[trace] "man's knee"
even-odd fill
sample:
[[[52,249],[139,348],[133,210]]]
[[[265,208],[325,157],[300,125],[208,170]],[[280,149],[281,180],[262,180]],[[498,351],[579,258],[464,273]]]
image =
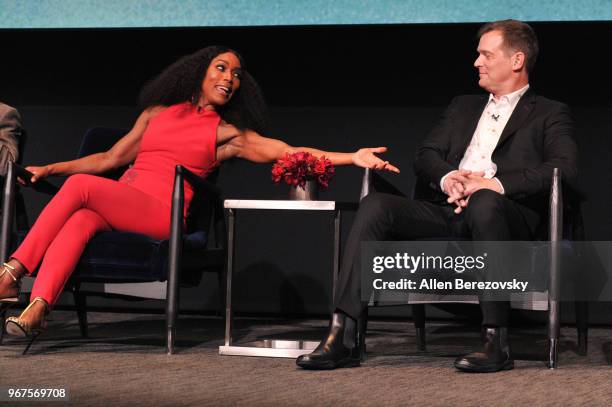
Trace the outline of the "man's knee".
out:
[[[504,196],[494,191],[487,189],[482,189],[477,191],[470,196],[465,215],[466,217],[466,221],[471,225],[502,221],[503,213],[503,204]]]
[[[468,212],[480,212],[482,211],[487,212],[501,208],[503,204],[504,196],[492,190],[488,189],[482,189],[475,192],[470,196],[467,209]]]
[[[362,221],[373,222],[377,223],[387,219],[389,212],[389,202],[386,195],[384,194],[374,192],[366,196],[360,203],[357,215]]]

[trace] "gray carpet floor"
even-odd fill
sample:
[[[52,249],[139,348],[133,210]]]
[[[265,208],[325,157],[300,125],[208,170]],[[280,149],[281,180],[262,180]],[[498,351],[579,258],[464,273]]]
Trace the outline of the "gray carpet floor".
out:
[[[426,406],[517,405],[554,406],[577,405],[612,405],[612,331],[610,327],[591,328],[588,357],[581,357],[575,354],[575,330],[571,327],[563,327],[559,369],[549,371],[544,364],[545,329],[542,325],[513,328],[511,338],[517,360],[515,370],[495,374],[477,375],[457,372],[452,367],[453,359],[479,345],[479,327],[444,321],[429,322],[427,327],[428,351],[416,351],[414,330],[410,321],[371,321],[368,331],[368,359],[361,367],[331,371],[303,371],[290,359],[219,356],[218,348],[222,343],[224,325],[222,319],[193,316],[181,317],[178,330],[177,353],[169,357],[164,352],[164,321],[162,315],[90,313],[90,339],[80,339],[75,313],[67,311],[55,311],[48,330],[32,347],[29,354],[22,356],[23,342],[8,337],[0,348],[0,388],[66,388],[69,396],[69,402],[0,402],[0,405],[38,406],[42,404],[92,406],[347,406],[378,405],[389,406],[420,405]],[[235,338],[242,342],[263,337],[319,337],[327,322],[322,320],[245,319],[238,320]]]

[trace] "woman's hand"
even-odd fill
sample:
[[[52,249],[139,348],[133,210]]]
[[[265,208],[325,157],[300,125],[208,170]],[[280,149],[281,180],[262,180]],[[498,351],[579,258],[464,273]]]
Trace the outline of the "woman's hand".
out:
[[[41,179],[45,178],[50,175],[50,170],[48,166],[29,166],[25,169],[33,174],[33,175],[29,181],[29,182],[34,183]],[[26,183],[25,181],[19,178],[18,180],[20,184],[25,185]]]
[[[384,170],[392,172],[399,173],[400,171],[398,168],[390,164],[389,161],[384,161],[373,153],[383,153],[387,151],[387,147],[378,147],[376,148],[363,148],[354,153],[352,157],[353,164],[365,168],[369,168],[379,170]]]

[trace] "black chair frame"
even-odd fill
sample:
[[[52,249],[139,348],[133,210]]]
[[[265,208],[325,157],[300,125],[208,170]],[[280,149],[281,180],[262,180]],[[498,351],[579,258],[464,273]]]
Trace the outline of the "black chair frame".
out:
[[[223,286],[224,259],[226,258],[225,243],[227,241],[220,189],[211,182],[196,175],[181,165],[176,165],[175,170],[171,212],[171,226],[168,257],[168,269],[166,307],[166,354],[173,354],[176,334],[176,325],[179,303],[179,284],[182,260],[183,238],[184,188],[185,181],[191,185],[195,192],[202,193],[210,203],[211,219],[210,229],[214,234],[214,246],[215,258],[221,259],[219,285]],[[22,167],[13,163],[8,169],[3,192],[3,215],[0,233],[0,261],[6,261],[11,247],[17,189],[17,177],[26,181],[26,186],[31,186],[34,190],[48,194],[55,194],[59,188],[44,179],[33,184],[28,182],[32,174],[28,172]],[[67,286],[72,289],[82,335],[87,337],[87,326],[85,293],[80,291],[81,282],[87,281],[75,276]]]
[[[550,192],[549,211],[549,228],[548,233],[551,243],[551,264],[549,272],[550,293],[548,297],[547,356],[547,367],[556,368],[558,364],[558,351],[560,331],[560,303],[557,293],[552,290],[559,290],[560,281],[561,251],[560,243],[563,238],[564,224],[564,217],[571,218],[571,234],[573,240],[584,240],[584,230],[580,208],[580,204],[584,199],[584,195],[571,187],[562,188],[561,174],[559,168],[554,168]],[[577,335],[577,353],[582,356],[587,355],[588,343],[588,301],[576,300],[574,304],[575,308]],[[369,169],[366,169],[363,176],[361,194],[360,199],[375,191],[407,197],[406,195],[382,177]],[[417,342],[417,348],[422,351],[426,350],[425,323],[426,319],[425,304],[411,304]]]

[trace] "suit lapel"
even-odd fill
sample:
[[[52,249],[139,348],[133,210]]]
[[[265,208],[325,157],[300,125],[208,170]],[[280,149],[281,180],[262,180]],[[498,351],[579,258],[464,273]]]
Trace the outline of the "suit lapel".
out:
[[[533,110],[535,106],[536,97],[535,93],[530,88],[521,98],[508,121],[503,131],[497,144],[496,149],[520,128]]]
[[[464,117],[463,115],[465,121],[462,127],[466,130],[459,133],[461,135],[460,144],[459,143],[460,148],[459,151],[464,152],[466,151],[468,145],[473,137],[479,122],[480,118],[485,107],[488,101],[488,96],[483,96],[470,107],[468,111],[466,111]]]

